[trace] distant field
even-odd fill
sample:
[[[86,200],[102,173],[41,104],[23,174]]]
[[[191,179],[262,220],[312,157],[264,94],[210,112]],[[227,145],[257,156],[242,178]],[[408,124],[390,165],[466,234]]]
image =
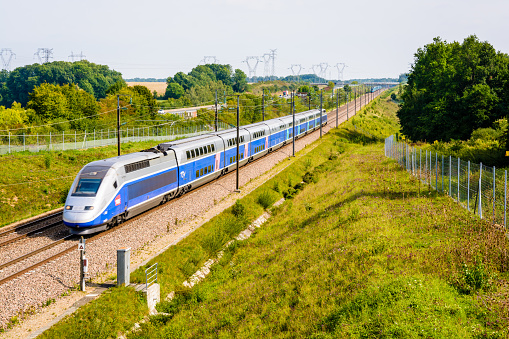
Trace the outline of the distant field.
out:
[[[158,95],[162,95],[165,93],[167,84],[165,83],[167,82],[128,82],[126,83],[130,86],[141,85],[147,87],[151,92],[156,91]]]

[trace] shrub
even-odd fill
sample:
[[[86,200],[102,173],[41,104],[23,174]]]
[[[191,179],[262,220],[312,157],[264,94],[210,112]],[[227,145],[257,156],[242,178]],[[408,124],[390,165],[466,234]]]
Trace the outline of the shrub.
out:
[[[44,162],[46,169],[50,169],[51,165],[51,156],[48,154],[47,153],[44,159]]]
[[[308,184],[313,182],[314,183],[318,182],[318,178],[317,177],[314,173],[308,172],[307,171],[303,177],[303,181]]]
[[[265,190],[259,195],[257,199],[257,203],[261,205],[264,209],[267,209],[269,207],[276,201],[277,197],[269,191],[267,190]]]
[[[239,201],[241,200],[237,200],[233,206],[232,209],[232,214],[236,217],[241,217],[245,215],[245,206]]]

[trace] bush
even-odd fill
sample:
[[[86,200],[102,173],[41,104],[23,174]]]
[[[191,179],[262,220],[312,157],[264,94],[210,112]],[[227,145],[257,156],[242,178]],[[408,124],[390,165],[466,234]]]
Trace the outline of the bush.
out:
[[[318,178],[317,177],[314,173],[308,172],[307,171],[303,177],[303,181],[308,184],[313,182],[314,183],[318,182]]]
[[[245,206],[239,201],[241,200],[237,200],[233,206],[232,209],[232,214],[236,217],[241,217],[245,215]]]
[[[267,190],[265,191],[264,191],[259,195],[257,199],[257,203],[261,205],[264,209],[267,209],[269,207],[276,201],[277,197],[269,191]]]

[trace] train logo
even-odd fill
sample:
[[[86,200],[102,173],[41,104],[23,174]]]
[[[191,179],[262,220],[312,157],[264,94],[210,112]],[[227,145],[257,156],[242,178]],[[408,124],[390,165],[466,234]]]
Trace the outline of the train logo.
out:
[[[180,176],[183,178],[181,179],[185,179],[185,173],[186,175],[185,171],[182,171],[180,174]]]
[[[119,206],[121,203],[121,196],[119,195],[117,195],[115,199],[115,206]]]

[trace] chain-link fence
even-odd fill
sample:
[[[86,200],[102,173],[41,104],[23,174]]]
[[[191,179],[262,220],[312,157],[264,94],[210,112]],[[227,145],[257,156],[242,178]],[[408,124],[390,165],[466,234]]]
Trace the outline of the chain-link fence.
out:
[[[385,155],[396,160],[402,166],[413,175],[417,177],[424,183],[439,191],[452,197],[465,208],[477,214],[482,218],[492,221],[493,224],[506,226],[507,196],[507,170],[503,170],[462,160],[454,157],[441,155],[435,152],[420,149],[395,140],[394,135],[385,139]]]
[[[51,151],[58,151],[78,149],[84,149],[117,144],[117,129],[99,130],[81,132],[73,131],[74,132],[65,131],[58,133],[38,134],[12,134],[0,135],[0,154],[4,154],[24,151],[37,152],[42,150]],[[121,143],[145,141],[168,141],[180,138],[185,138],[214,131],[213,125],[185,125],[183,126],[161,127],[139,127],[125,128],[120,130],[120,135]],[[230,128],[228,124],[219,121],[217,129],[222,130]]]

